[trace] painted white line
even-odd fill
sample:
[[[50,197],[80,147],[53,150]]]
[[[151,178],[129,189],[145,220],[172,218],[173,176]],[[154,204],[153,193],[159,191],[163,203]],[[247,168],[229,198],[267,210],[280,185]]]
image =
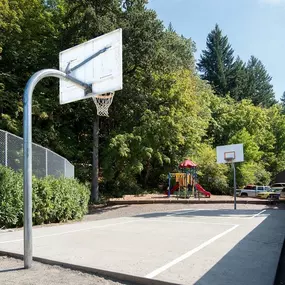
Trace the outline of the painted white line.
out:
[[[46,235],[32,237],[35,239],[43,238],[47,237],[58,236],[73,233],[84,231],[88,231],[88,230],[104,228],[112,226],[121,225],[135,222],[143,219],[133,219],[135,220],[123,222],[117,223],[108,224],[104,225],[91,227],[82,229],[74,230],[58,233]],[[23,239],[18,239],[16,240],[3,241],[1,242],[0,240],[0,244],[11,243],[16,242],[23,241]]]
[[[197,209],[195,210],[191,210],[179,211],[181,212],[165,215],[168,217],[174,216],[181,215],[188,213],[192,213],[200,211],[201,210]]]
[[[252,219],[258,216],[266,211],[267,210],[262,210],[262,211],[250,217],[248,217],[248,219]]]
[[[147,220],[145,221],[153,222],[174,223],[192,224],[213,225],[217,225],[228,226],[235,226],[238,224],[228,223],[224,223],[206,222],[202,222],[196,221],[198,222],[192,221],[179,220],[173,219],[169,219],[165,220],[153,218]]]
[[[214,242],[225,235],[234,230],[239,226],[237,225],[234,226],[218,235],[203,243],[199,246],[191,250],[179,257],[170,262],[163,266],[153,271],[145,276],[145,278],[153,278],[165,271],[171,267],[184,260],[188,258],[197,252]]]
[[[243,220],[247,219],[252,218],[252,216],[244,215],[231,215],[227,216],[195,216],[196,218],[203,219],[238,219]]]

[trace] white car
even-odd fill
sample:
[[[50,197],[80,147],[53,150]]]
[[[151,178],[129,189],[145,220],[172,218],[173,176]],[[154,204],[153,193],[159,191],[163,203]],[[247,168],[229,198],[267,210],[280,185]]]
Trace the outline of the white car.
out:
[[[238,189],[236,190],[237,196],[244,197],[257,197],[259,193],[266,192],[272,192],[272,189],[268,186],[261,186],[253,185],[249,185],[242,189]]]
[[[271,189],[274,191],[281,191],[284,187],[285,189],[285,183],[275,183],[271,185]]]

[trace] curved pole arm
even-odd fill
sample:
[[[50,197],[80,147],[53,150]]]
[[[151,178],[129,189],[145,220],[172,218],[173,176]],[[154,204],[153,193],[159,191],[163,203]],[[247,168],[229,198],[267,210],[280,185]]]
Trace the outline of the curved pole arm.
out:
[[[49,77],[54,77],[71,81],[76,84],[80,86],[84,89],[88,89],[89,85],[82,82],[61,71],[53,69],[45,69],[37,72],[30,78],[25,87],[23,101],[24,105],[23,132],[24,144],[23,148],[24,154],[24,268],[30,268],[32,264],[32,196],[32,98],[33,92],[38,82],[44,78]]]

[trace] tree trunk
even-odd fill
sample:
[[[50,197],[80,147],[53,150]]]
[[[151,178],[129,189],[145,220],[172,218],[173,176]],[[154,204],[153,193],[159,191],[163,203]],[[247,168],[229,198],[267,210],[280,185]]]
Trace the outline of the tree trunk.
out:
[[[95,118],[93,125],[93,150],[92,169],[92,179],[91,198],[92,202],[98,202],[99,198],[99,185],[98,181],[99,167],[99,117],[96,113]]]

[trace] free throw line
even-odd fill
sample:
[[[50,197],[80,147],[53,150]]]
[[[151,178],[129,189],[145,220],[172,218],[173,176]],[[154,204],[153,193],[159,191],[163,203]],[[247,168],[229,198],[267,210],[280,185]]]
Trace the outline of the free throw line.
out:
[[[229,229],[219,234],[207,241],[203,243],[199,246],[189,251],[177,258],[163,266],[153,271],[145,276],[145,278],[153,278],[165,271],[171,267],[184,260],[188,258],[197,252],[214,242],[220,238],[224,236],[237,228],[240,225],[235,225]]]

